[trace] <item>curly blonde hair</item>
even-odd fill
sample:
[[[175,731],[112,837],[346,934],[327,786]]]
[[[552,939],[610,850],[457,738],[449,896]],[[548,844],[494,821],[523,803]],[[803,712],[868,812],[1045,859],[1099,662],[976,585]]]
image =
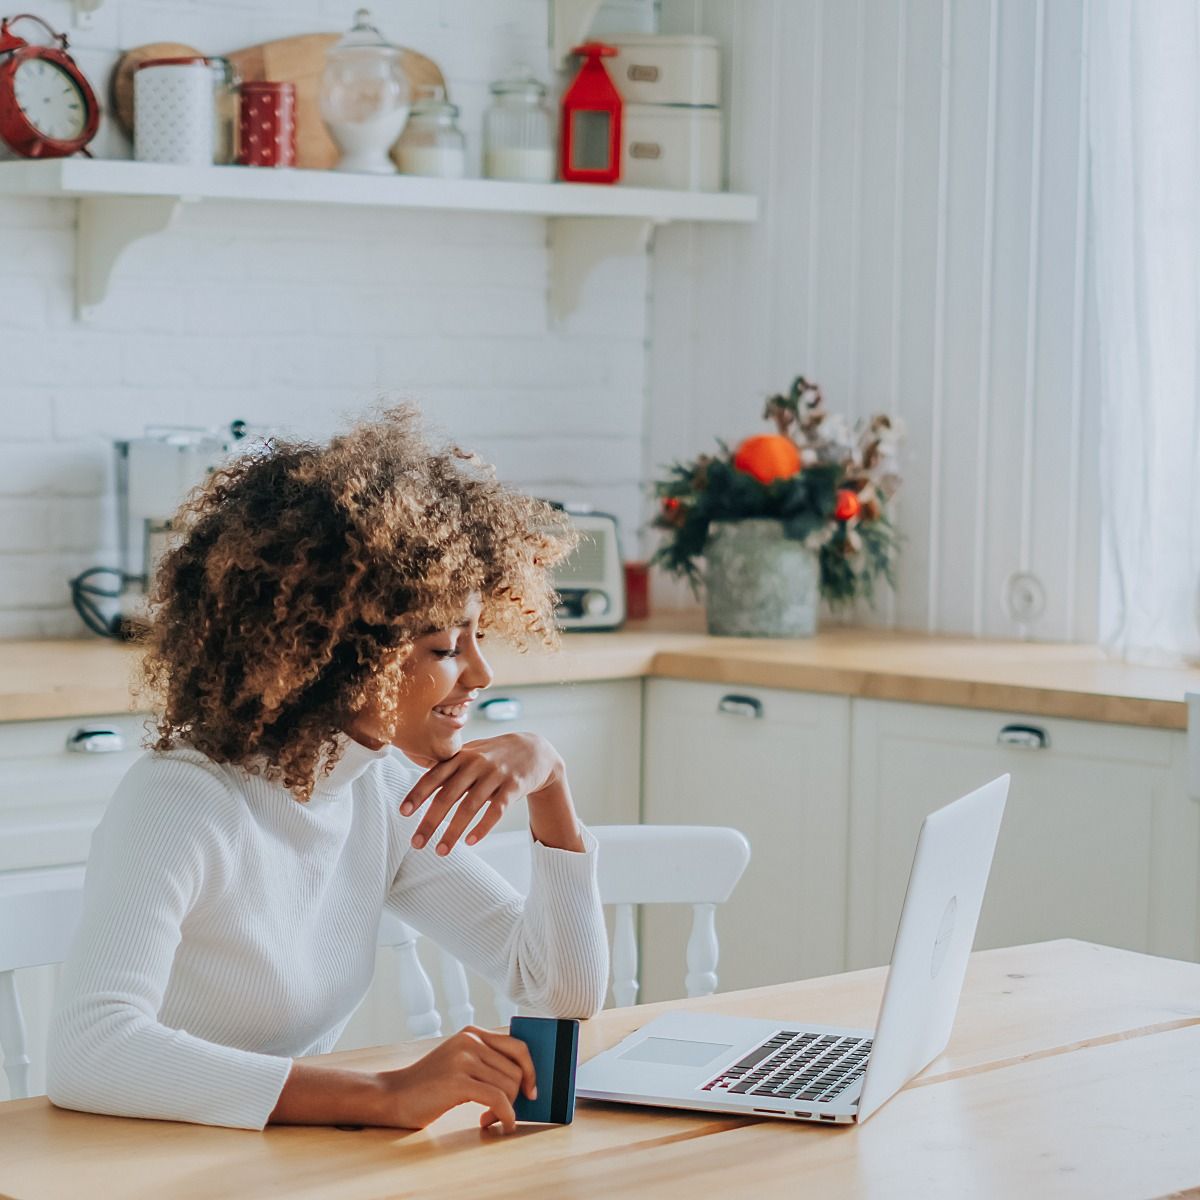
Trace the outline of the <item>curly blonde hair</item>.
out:
[[[326,445],[273,441],[219,469],[176,515],[179,543],[162,557],[154,580],[142,678],[157,701],[155,750],[167,750],[183,742],[221,763],[235,763],[283,784],[300,800],[308,800],[322,770],[331,770],[338,756],[338,732],[353,713],[372,706],[386,722],[394,715],[402,684],[401,667],[416,636],[457,624],[473,594],[482,598],[481,626],[520,646],[556,642],[550,567],[572,549],[575,539],[559,510],[500,485],[491,469],[455,447],[433,450],[420,432],[416,410],[400,406],[358,424]]]

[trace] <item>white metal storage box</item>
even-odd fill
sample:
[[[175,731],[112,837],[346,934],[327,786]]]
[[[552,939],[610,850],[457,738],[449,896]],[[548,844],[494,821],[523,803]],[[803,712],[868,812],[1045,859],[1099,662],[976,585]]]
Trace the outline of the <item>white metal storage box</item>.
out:
[[[604,37],[603,41],[617,49],[617,55],[604,63],[626,104],[646,104],[715,106],[720,104],[719,48],[717,38],[696,36],[663,36],[643,34],[618,34]]]
[[[632,186],[718,192],[722,186],[722,118],[720,109],[628,104],[623,109],[621,183]]]

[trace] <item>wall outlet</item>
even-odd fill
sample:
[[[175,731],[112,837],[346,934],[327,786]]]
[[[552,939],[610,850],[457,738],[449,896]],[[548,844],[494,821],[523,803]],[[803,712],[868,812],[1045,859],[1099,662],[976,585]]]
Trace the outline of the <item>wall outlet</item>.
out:
[[[1043,584],[1037,576],[1027,571],[1011,574],[1005,584],[1004,603],[1009,616],[1017,624],[1028,625],[1040,618],[1045,609],[1045,592]]]

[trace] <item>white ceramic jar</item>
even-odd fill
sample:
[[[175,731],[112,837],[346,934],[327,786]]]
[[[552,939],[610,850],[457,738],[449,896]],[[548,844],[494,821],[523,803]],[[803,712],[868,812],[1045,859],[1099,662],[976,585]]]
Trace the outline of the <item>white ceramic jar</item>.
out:
[[[215,117],[213,71],[210,62],[204,56],[146,60],[134,74],[134,157],[139,161],[197,166],[213,165],[215,145]]]

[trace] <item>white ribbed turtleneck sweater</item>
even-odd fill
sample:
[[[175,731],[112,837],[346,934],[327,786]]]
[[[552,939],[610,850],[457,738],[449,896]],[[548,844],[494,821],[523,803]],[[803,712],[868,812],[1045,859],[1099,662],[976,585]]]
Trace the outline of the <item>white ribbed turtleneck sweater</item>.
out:
[[[596,839],[583,827],[584,854],[532,843],[531,887],[524,899],[460,842],[447,857],[409,844],[423,810],[402,817],[398,805],[422,772],[389,750],[372,751],[346,738],[343,756],[306,805],[278,785],[188,749],[146,754],[127,772],[95,833],[86,874],[82,922],[59,985],[48,1055],[48,1095],[56,1105],[94,1112],[261,1129],[274,1109],[294,1057],[330,1051],[372,979],[379,917],[384,904],[520,1004],[555,1016],[588,1017],[604,1004],[608,943],[596,884]]]

